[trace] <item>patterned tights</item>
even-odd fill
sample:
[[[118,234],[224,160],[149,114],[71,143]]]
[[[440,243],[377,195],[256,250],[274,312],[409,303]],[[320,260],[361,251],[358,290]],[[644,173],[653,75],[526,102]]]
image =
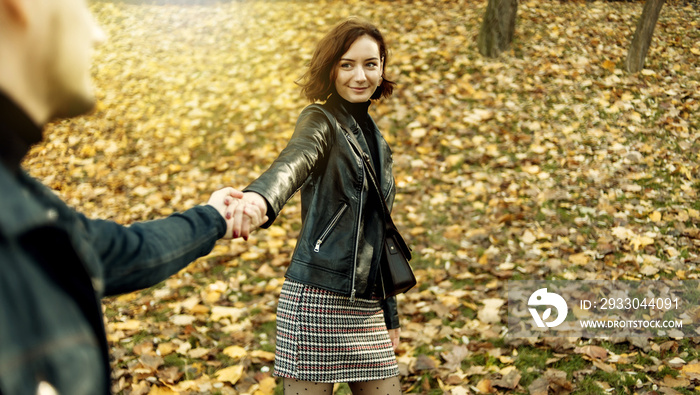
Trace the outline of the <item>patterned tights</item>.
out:
[[[399,378],[398,376],[385,379],[363,382],[358,382],[348,383],[352,391],[353,395],[399,395],[402,393]],[[333,395],[333,383],[318,383],[285,378],[284,381],[284,395]]]

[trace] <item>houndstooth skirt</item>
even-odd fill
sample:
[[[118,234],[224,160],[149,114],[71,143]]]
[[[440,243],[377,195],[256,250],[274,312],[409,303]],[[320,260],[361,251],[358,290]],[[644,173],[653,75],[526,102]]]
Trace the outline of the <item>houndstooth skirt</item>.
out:
[[[369,381],[398,376],[399,372],[395,354],[386,327],[380,300],[356,299],[352,304],[348,297],[332,292],[301,284],[287,279],[283,285],[277,309],[277,329],[275,363],[274,372],[275,376],[322,383]]]

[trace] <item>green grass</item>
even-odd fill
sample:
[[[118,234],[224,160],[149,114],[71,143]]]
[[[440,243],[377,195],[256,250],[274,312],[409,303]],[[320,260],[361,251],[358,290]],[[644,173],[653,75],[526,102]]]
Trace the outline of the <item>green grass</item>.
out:
[[[520,383],[523,387],[527,387],[546,370],[546,361],[551,358],[553,354],[551,350],[534,348],[534,347],[527,346],[518,349],[518,354],[515,360],[515,365],[522,375]]]

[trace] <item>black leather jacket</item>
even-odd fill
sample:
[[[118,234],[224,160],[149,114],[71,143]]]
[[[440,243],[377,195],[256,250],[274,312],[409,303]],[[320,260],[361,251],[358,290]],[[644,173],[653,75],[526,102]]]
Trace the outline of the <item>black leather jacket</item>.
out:
[[[269,168],[244,190],[259,193],[268,203],[268,221],[263,227],[271,226],[286,202],[297,190],[301,189],[302,215],[302,229],[286,275],[290,279],[305,284],[343,294],[352,298],[379,295],[384,301],[385,320],[389,329],[399,328],[395,296],[384,300],[381,288],[375,289],[384,236],[384,223],[379,199],[368,180],[368,176],[361,157],[368,150],[365,138],[358,124],[348,111],[345,102],[334,94],[323,106],[339,123],[331,122],[318,104],[311,105],[304,109],[298,118],[294,133],[287,146]],[[370,117],[379,163],[375,164],[383,195],[391,210],[395,193],[391,150]],[[346,133],[354,133],[355,139],[350,138]]]

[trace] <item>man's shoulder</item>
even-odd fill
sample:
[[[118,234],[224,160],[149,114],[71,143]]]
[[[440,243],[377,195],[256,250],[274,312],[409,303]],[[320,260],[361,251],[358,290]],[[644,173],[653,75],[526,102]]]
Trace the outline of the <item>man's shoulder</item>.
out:
[[[5,166],[0,164],[0,189],[2,193],[0,197],[0,232],[9,238],[22,233],[30,229],[52,223],[58,219],[57,205],[64,206],[63,202],[41,183],[22,171],[17,176],[10,173]],[[52,204],[44,203],[48,199]],[[46,199],[41,199],[42,195]]]

